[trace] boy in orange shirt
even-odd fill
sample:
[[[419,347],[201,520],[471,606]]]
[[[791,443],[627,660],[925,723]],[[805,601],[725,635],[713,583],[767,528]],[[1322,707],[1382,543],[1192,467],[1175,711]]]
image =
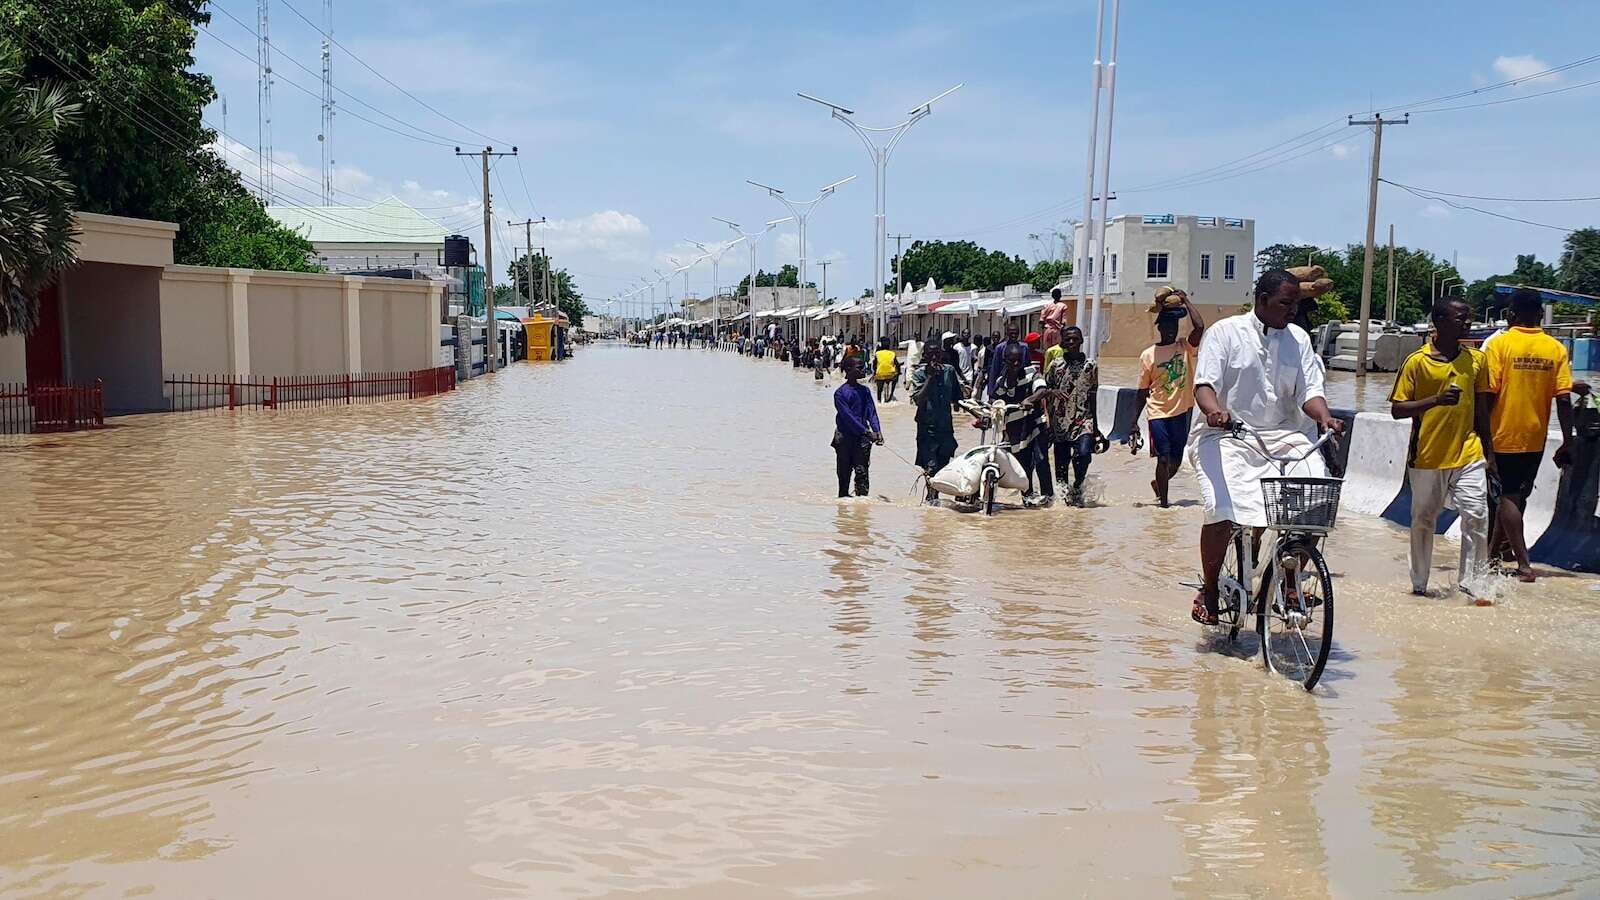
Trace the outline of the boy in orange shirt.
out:
[[[1148,410],[1151,455],[1156,458],[1155,477],[1150,485],[1161,508],[1169,507],[1169,482],[1181,466],[1189,436],[1194,398],[1194,363],[1205,329],[1204,323],[1185,295],[1180,309],[1163,309],[1156,318],[1157,343],[1145,349],[1140,356],[1141,371],[1135,403],[1135,428],[1140,413]],[[1185,342],[1178,341],[1179,321],[1185,317],[1190,320],[1190,331]]]
[[[1498,515],[1499,530],[1515,554],[1518,580],[1531,583],[1536,579],[1529,561],[1524,533],[1523,512],[1543,458],[1548,432],[1551,403],[1554,399],[1563,442],[1552,457],[1558,467],[1569,465],[1573,430],[1572,381],[1570,362],[1564,346],[1541,330],[1542,302],[1538,291],[1521,287],[1511,297],[1510,329],[1490,343],[1486,354],[1489,371],[1489,393],[1495,395],[1491,419],[1492,440],[1501,482],[1501,497]]]

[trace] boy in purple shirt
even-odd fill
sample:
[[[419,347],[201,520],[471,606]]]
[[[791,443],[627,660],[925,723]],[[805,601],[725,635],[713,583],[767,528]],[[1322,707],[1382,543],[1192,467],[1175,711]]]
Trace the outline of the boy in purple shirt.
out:
[[[842,367],[845,380],[834,393],[836,430],[832,442],[836,455],[836,470],[838,481],[838,497],[848,497],[852,472],[856,496],[867,496],[869,489],[868,474],[871,444],[883,444],[880,424],[871,390],[860,383],[863,373],[860,356],[846,356]]]

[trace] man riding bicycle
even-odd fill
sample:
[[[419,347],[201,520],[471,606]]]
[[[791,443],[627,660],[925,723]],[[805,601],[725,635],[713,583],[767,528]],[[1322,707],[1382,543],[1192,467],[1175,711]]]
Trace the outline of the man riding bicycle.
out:
[[[1299,279],[1282,269],[1264,272],[1255,284],[1254,310],[1222,320],[1206,330],[1195,368],[1195,400],[1206,422],[1192,437],[1187,453],[1200,485],[1205,514],[1199,542],[1204,584],[1193,602],[1192,617],[1203,625],[1218,625],[1218,579],[1235,526],[1252,526],[1257,536],[1268,524],[1260,478],[1279,475],[1277,467],[1252,444],[1226,439],[1230,424],[1237,422],[1253,430],[1274,454],[1296,456],[1310,451],[1315,441],[1303,430],[1307,417],[1320,428],[1342,433],[1344,424],[1329,411],[1323,392],[1323,371],[1307,333],[1291,323],[1301,299]],[[1296,474],[1318,477],[1325,475],[1321,457],[1311,453]]]

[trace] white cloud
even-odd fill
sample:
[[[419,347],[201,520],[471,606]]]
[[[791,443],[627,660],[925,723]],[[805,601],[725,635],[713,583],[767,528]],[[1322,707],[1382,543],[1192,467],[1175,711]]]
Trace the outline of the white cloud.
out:
[[[1332,156],[1337,159],[1344,159],[1349,157],[1353,151],[1349,144],[1339,143],[1331,146],[1330,151]]]
[[[1497,57],[1493,64],[1493,70],[1505,80],[1524,79],[1517,87],[1523,87],[1531,85],[1546,85],[1559,82],[1563,79],[1559,73],[1544,75],[1536,78],[1532,77],[1550,68],[1550,64],[1531,55],[1505,56]]]
[[[599,254],[616,260],[647,261],[650,255],[648,249],[650,230],[641,219],[632,214],[615,210],[605,210],[574,219],[553,219],[548,222],[548,245],[552,254],[578,252]]]
[[[1442,204],[1437,203],[1433,203],[1424,207],[1418,214],[1424,218],[1436,220],[1446,220],[1451,218],[1451,210]]]

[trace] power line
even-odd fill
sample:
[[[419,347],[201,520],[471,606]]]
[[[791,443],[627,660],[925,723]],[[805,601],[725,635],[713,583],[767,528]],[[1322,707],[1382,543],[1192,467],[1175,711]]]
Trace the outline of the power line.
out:
[[[453,142],[436,140],[403,131],[350,110],[346,109],[345,113],[391,133],[422,143],[438,146],[456,146]],[[208,28],[204,28],[205,33],[231,51],[253,65],[257,63],[255,58],[218,36]],[[321,102],[320,93],[314,92],[300,84],[277,73],[274,73],[275,80],[280,80]]]
[[[1600,54],[1596,54],[1553,67],[1493,84],[1414,102],[1399,104],[1372,111],[1376,113],[1384,113],[1403,108],[1417,108],[1441,102],[1445,102],[1501,89],[1563,72],[1599,61]]]
[[[185,154],[193,151],[185,136],[158,118],[152,110],[134,106],[126,106],[101,99],[100,103],[125,115],[131,122],[162,142]],[[30,49],[52,62],[66,74],[91,80],[93,74],[74,63],[70,63],[36,44],[27,34],[18,34]],[[352,227],[365,224],[341,217],[326,208],[313,205],[289,204],[324,223],[337,226]],[[433,237],[437,232],[389,228],[377,232],[396,237]],[[312,184],[310,179],[284,164],[273,161],[272,167],[307,184]],[[150,105],[156,110],[173,111],[172,107],[159,103],[160,98],[141,90],[138,86],[125,84],[129,88],[156,101]],[[41,28],[40,36],[46,40],[81,50],[79,46]],[[235,168],[235,173],[246,186],[264,193],[264,186]],[[222,150],[248,162],[249,156],[218,143]],[[289,185],[307,196],[317,196],[309,189]],[[223,134],[239,146],[246,146],[234,136]]]
[[[521,161],[520,155],[514,158],[517,164],[520,179],[529,205],[528,209],[530,215],[538,209],[531,195],[527,182]]]
[[[1453,208],[1471,211],[1497,218],[1566,233],[1573,233],[1576,229],[1539,222],[1499,213],[1466,204],[1460,203],[1442,196],[1434,196],[1416,189],[1384,179],[1379,180],[1406,191],[1420,198],[1438,201]]]
[[[1552,90],[1503,98],[1480,102],[1465,102],[1456,106],[1441,106],[1434,109],[1419,109],[1418,112],[1452,112],[1457,109],[1481,109],[1486,106],[1498,106],[1504,102],[1517,102],[1539,98],[1553,94],[1564,94],[1568,91],[1575,91],[1579,88],[1591,88],[1595,85],[1600,85],[1600,78],[1596,78],[1590,82],[1583,82],[1576,85],[1567,85],[1563,88],[1552,88]]]
[[[319,33],[335,46],[337,46],[373,74],[415,102],[449,122],[493,143],[505,143],[455,119],[422,100],[387,77],[313,22],[286,0],[278,0],[296,16]]]
[[[1385,179],[1379,179],[1386,183],[1402,188],[1418,190],[1441,198],[1446,197],[1498,202],[1539,203],[1589,202],[1600,201],[1600,196],[1584,197],[1552,198],[1525,198],[1482,196],[1447,192],[1405,185]]]
[[[1335,119],[1269,146],[1221,164],[1126,190],[1130,193],[1200,186],[1256,173],[1311,154],[1341,142],[1343,138],[1325,139],[1341,132],[1346,122]],[[1387,112],[1404,107],[1421,107],[1497,90],[1553,75],[1600,61],[1599,53],[1560,65],[1486,86],[1384,108],[1378,112]],[[953,234],[933,236],[953,238],[1001,231],[1042,217],[1081,201],[1081,193],[1078,198],[1053,205],[1006,222]],[[1420,112],[1440,112],[1520,101],[1589,86],[1597,81],[1511,98],[1459,106],[1416,110]],[[1313,145],[1299,153],[1294,151]]]
[[[342,88],[335,86],[333,90],[377,114],[424,135],[430,136],[453,145],[459,141],[447,136],[422,127],[385,111]],[[282,54],[280,58],[284,59],[310,75],[320,78],[321,75],[287,54]],[[212,2],[212,7],[242,27],[249,28],[244,22],[219,4]],[[205,32],[220,42],[226,43],[206,26]]]

